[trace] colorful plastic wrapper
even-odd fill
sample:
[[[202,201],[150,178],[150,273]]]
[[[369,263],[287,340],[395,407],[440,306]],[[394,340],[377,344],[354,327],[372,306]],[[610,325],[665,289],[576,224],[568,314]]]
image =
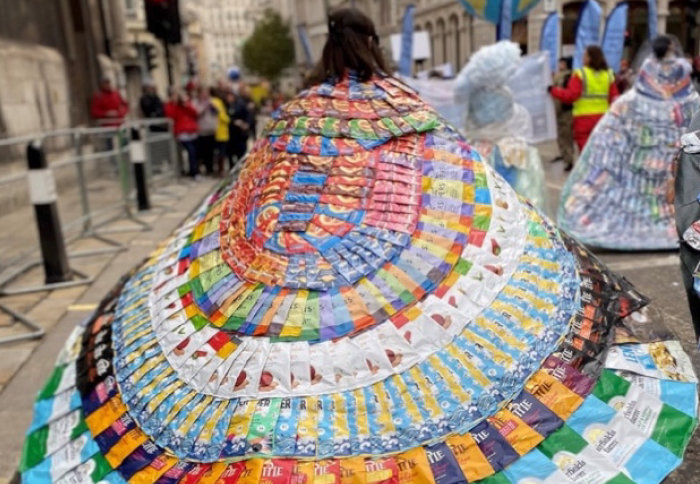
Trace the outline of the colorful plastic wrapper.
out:
[[[94,314],[73,332],[38,398],[20,464],[23,482],[93,483],[450,484],[478,482],[631,482],[643,475],[656,483],[679,464],[696,423],[696,380],[687,357],[653,317],[639,318],[650,302],[524,200],[411,90],[393,78],[373,78],[365,83],[352,77],[312,87],[281,108],[254,147],[237,179],[225,180],[149,258],[125,276],[103,300]]]

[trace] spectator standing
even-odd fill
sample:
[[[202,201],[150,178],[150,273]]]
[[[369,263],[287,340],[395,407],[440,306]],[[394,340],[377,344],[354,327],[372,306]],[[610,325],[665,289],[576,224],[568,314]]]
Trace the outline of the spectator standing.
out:
[[[91,101],[91,115],[98,125],[114,127],[119,126],[123,123],[126,116],[129,110],[128,105],[119,92],[113,88],[112,81],[108,76],[101,79],[99,91],[94,94]]]
[[[211,101],[216,110],[216,117],[217,123],[215,133],[215,141],[214,156],[216,160],[216,166],[218,175],[223,177],[224,169],[224,161],[227,156],[229,137],[229,124],[230,120],[225,103],[221,97],[222,89],[211,88],[210,93]]]
[[[560,156],[551,161],[555,162],[561,160],[565,162],[565,171],[569,171],[572,169],[574,160],[574,150],[572,105],[555,99],[555,104],[557,124],[557,140]],[[554,78],[554,86],[559,87],[566,87],[571,77],[572,57],[563,57],[559,59],[558,70]]]
[[[610,104],[619,94],[614,82],[615,78],[613,72],[608,67],[603,51],[599,46],[589,45],[586,49],[583,56],[583,67],[575,70],[565,88],[550,86],[549,91],[554,98],[566,103],[573,104],[572,114],[573,136],[580,151],[582,151],[591,133],[598,122],[607,111]]]
[[[143,83],[143,92],[139,102],[140,109],[142,117],[148,119],[156,119],[165,117],[164,105],[161,99],[158,95],[153,81],[148,80]],[[149,127],[149,130],[153,132],[161,132],[167,129],[161,125],[154,125]]]
[[[233,168],[234,164],[238,162],[244,157],[247,150],[247,142],[249,135],[250,126],[248,123],[250,117],[246,101],[240,96],[236,96],[232,91],[227,94],[227,107],[230,120],[229,127],[229,136],[228,151],[229,169]]]
[[[213,166],[215,143],[215,135],[218,125],[218,111],[216,107],[212,102],[209,89],[203,86],[198,89],[198,96],[194,104],[198,117],[197,155],[199,159],[204,166],[207,174],[210,175],[214,173]]]
[[[174,134],[183,148],[185,149],[188,159],[188,176],[195,178],[199,175],[199,161],[197,155],[196,143],[198,135],[198,114],[192,102],[175,89],[171,88],[169,100],[164,109],[165,115],[173,121],[173,128]]]

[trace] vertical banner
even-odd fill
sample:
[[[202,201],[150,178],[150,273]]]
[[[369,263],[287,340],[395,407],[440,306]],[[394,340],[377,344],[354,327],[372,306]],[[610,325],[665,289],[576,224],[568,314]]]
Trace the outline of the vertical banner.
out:
[[[408,4],[406,8],[403,19],[401,45],[401,50],[399,64],[399,70],[400,74],[410,77],[412,75],[413,53],[413,35],[414,25],[413,18],[415,7],[413,4]]]
[[[602,10],[598,3],[594,0],[587,0],[579,15],[578,23],[576,31],[574,60],[573,65],[574,68],[581,68],[583,64],[582,60],[585,49],[588,45],[599,45],[599,38],[601,15]]]
[[[543,24],[540,39],[540,46],[538,50],[549,53],[549,62],[552,73],[556,72],[557,68],[559,41],[559,15],[554,11],[548,15]]]
[[[619,72],[624,47],[625,33],[627,24],[628,6],[626,1],[617,5],[609,15],[606,22],[602,43],[602,48],[609,66],[615,72]]]
[[[512,36],[512,11],[513,9],[512,0],[502,0],[501,9],[498,25],[497,40],[510,40]]]
[[[313,65],[313,57],[311,49],[310,41],[308,36],[308,32],[305,24],[298,24],[297,28],[299,39],[303,49],[306,60],[306,63],[309,67]]]
[[[657,5],[657,0],[647,0],[648,8],[648,27],[649,39],[652,40],[658,35],[658,28]]]

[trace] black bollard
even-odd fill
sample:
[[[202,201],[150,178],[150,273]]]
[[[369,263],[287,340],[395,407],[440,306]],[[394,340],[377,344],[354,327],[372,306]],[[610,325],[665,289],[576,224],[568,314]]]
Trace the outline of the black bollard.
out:
[[[39,236],[45,275],[46,284],[70,281],[73,275],[68,263],[68,258],[59,219],[55,181],[52,173],[48,166],[41,142],[36,140],[27,146],[28,177],[30,200],[34,207]]]
[[[146,155],[144,143],[141,138],[140,130],[136,128],[131,128],[131,140],[129,148],[131,162],[134,168],[134,173],[137,196],[138,211],[143,211],[150,210],[151,207],[147,188],[145,168]]]

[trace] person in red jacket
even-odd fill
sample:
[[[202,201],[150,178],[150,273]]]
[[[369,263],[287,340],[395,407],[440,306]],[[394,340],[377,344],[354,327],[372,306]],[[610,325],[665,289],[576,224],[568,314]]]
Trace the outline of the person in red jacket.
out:
[[[601,48],[591,44],[586,49],[583,56],[583,68],[574,70],[566,87],[549,86],[548,90],[553,97],[566,104],[573,104],[573,135],[580,151],[582,151],[591,133],[612,102],[619,94],[616,86],[614,73],[609,69],[604,55]]]
[[[166,117],[170,118],[173,122],[173,133],[187,153],[188,159],[188,175],[195,179],[199,174],[199,169],[196,148],[196,141],[198,134],[198,114],[193,104],[176,89],[171,88],[169,99],[164,108]]]
[[[100,83],[100,90],[93,95],[91,103],[91,115],[100,126],[110,126],[114,127],[119,126],[124,122],[124,119],[129,110],[128,105],[121,95],[112,85],[111,79],[104,77]]]

